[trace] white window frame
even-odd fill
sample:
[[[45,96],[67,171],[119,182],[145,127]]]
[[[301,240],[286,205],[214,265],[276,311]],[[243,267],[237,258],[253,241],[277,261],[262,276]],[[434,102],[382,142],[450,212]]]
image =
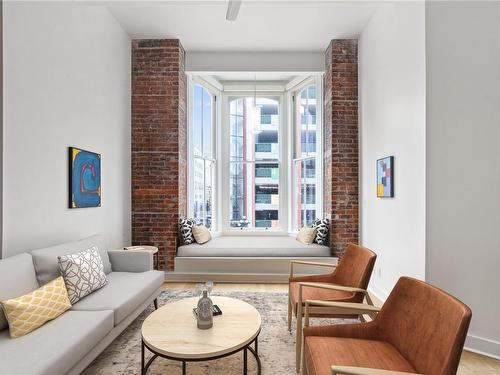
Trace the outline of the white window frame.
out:
[[[323,137],[323,76],[319,74],[305,80],[288,90],[289,114],[290,118],[289,145],[288,143],[289,152],[288,159],[290,163],[289,166],[290,175],[289,186],[289,194],[291,198],[289,201],[290,209],[289,232],[293,234],[298,233],[298,221],[294,213],[298,205],[297,198],[297,193],[295,188],[296,176],[294,165],[296,161],[308,159],[311,157],[295,157],[295,142],[297,121],[295,109],[296,101],[301,90],[313,84],[316,84],[316,143],[317,147],[315,160],[316,164],[316,189],[315,193],[316,218],[323,218]]]
[[[247,228],[243,230],[229,226],[229,166],[229,99],[237,97],[254,97],[253,85],[233,84],[224,86],[214,79],[207,73],[193,73],[187,73],[188,81],[188,99],[187,104],[188,132],[187,136],[188,166],[187,178],[188,182],[188,216],[193,217],[193,209],[194,187],[192,183],[193,163],[192,137],[193,125],[192,104],[194,83],[202,86],[214,96],[215,102],[213,109],[214,123],[212,136],[215,160],[213,175],[212,235],[245,236],[295,235],[297,231],[295,213],[297,203],[294,188],[294,162],[295,108],[293,97],[304,88],[312,83],[316,83],[316,142],[317,146],[316,163],[316,217],[323,218],[323,77],[323,73],[309,73],[308,78],[282,86],[257,83],[257,96],[278,100],[280,115],[279,142],[280,155],[279,166],[280,173],[279,186],[280,205],[279,210],[280,228]]]
[[[289,190],[285,187],[288,180],[287,155],[286,149],[287,139],[286,130],[287,118],[284,108],[285,97],[283,92],[275,91],[258,91],[262,88],[257,83],[257,92],[251,91],[237,91],[223,92],[223,100],[221,142],[222,154],[221,175],[224,182],[221,186],[223,205],[218,209],[222,211],[222,235],[236,236],[241,235],[261,235],[265,233],[267,235],[283,235],[288,233],[288,210],[286,204]],[[278,162],[279,174],[279,220],[280,226],[277,228],[235,228],[230,226],[229,221],[229,206],[228,202],[230,197],[229,184],[230,163],[229,159],[230,151],[230,101],[239,98],[252,97],[255,95],[259,98],[266,98],[279,101],[279,121],[280,121],[278,138],[279,150],[279,158]],[[246,161],[246,163],[258,163],[255,161]]]
[[[194,170],[193,133],[193,105],[194,85],[200,85],[213,96],[212,117],[212,159],[213,163],[212,178],[212,218],[210,231],[214,234],[217,234],[220,227],[220,216],[218,210],[220,199],[219,193],[220,179],[220,168],[219,163],[220,157],[219,153],[218,140],[219,135],[217,129],[220,129],[220,100],[221,94],[220,90],[209,82],[198,76],[187,74],[188,88],[187,108],[188,112],[187,117],[188,126],[187,139],[188,167],[187,175],[188,189],[188,205],[187,209],[188,217],[194,217],[194,186],[192,174]]]

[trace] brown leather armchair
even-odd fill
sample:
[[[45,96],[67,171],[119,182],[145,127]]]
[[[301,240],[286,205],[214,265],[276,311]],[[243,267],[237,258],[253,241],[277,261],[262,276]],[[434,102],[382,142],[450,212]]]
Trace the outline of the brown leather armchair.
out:
[[[288,329],[291,330],[292,314],[297,317],[296,342],[296,369],[298,373],[300,369],[302,334],[302,319],[304,312],[303,306],[305,300],[318,300],[344,302],[353,304],[356,309],[352,310],[344,308],[340,310],[334,307],[316,305],[309,310],[310,317],[337,318],[363,318],[363,314],[372,314],[379,310],[374,307],[367,290],[366,291],[376,259],[376,254],[370,250],[361,246],[350,244],[337,266],[331,264],[299,261],[291,261],[289,284],[288,323]],[[330,267],[335,268],[332,273],[320,275],[294,277],[294,268],[295,264]],[[368,304],[364,304],[365,310],[360,312],[358,304],[363,302],[366,297]]]
[[[403,276],[397,283],[387,300],[374,320],[367,323],[309,327],[308,310],[318,303],[325,305],[325,301],[305,301],[305,321],[303,347],[303,360],[302,373],[310,375],[334,375],[338,374],[359,375],[382,374],[392,375],[401,374],[450,375],[456,374],[471,317],[471,310],[464,304],[444,291],[418,280]],[[330,303],[339,308],[343,303]]]

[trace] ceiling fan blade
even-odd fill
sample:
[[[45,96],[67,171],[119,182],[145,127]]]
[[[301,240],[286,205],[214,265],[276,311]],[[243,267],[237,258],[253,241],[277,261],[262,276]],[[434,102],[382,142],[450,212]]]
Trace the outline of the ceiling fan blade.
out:
[[[235,21],[238,15],[242,1],[243,0],[230,0],[228,4],[228,6],[226,14],[226,20],[231,21]]]

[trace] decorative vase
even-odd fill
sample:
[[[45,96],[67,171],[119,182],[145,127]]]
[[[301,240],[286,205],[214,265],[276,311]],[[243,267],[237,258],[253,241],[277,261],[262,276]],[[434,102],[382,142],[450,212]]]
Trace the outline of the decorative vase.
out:
[[[197,308],[197,327],[200,329],[210,329],[213,325],[213,304],[212,300],[208,296],[207,290],[203,290],[203,295],[198,302]]]

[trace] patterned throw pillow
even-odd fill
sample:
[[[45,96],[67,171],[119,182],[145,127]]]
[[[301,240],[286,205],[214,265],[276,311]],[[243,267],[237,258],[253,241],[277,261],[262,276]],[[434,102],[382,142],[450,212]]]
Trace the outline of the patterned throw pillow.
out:
[[[179,221],[179,230],[182,243],[184,245],[190,244],[195,242],[195,240],[192,231],[193,226],[196,225],[195,220],[193,219],[182,219],[182,217]]]
[[[59,267],[65,282],[71,304],[75,303],[84,297],[106,285],[107,281],[102,260],[96,246],[76,254],[72,254],[59,257]]]
[[[4,310],[9,326],[10,337],[15,338],[23,336],[33,331],[49,321],[59,316],[71,307],[64,281],[62,277],[58,277],[57,279],[53,280],[32,292],[23,296],[0,302]]]
[[[329,223],[330,225],[329,219],[324,218],[326,219],[316,219],[313,224],[313,228],[317,229],[316,237],[314,241],[316,243],[322,245],[327,245],[327,241],[329,232]]]

